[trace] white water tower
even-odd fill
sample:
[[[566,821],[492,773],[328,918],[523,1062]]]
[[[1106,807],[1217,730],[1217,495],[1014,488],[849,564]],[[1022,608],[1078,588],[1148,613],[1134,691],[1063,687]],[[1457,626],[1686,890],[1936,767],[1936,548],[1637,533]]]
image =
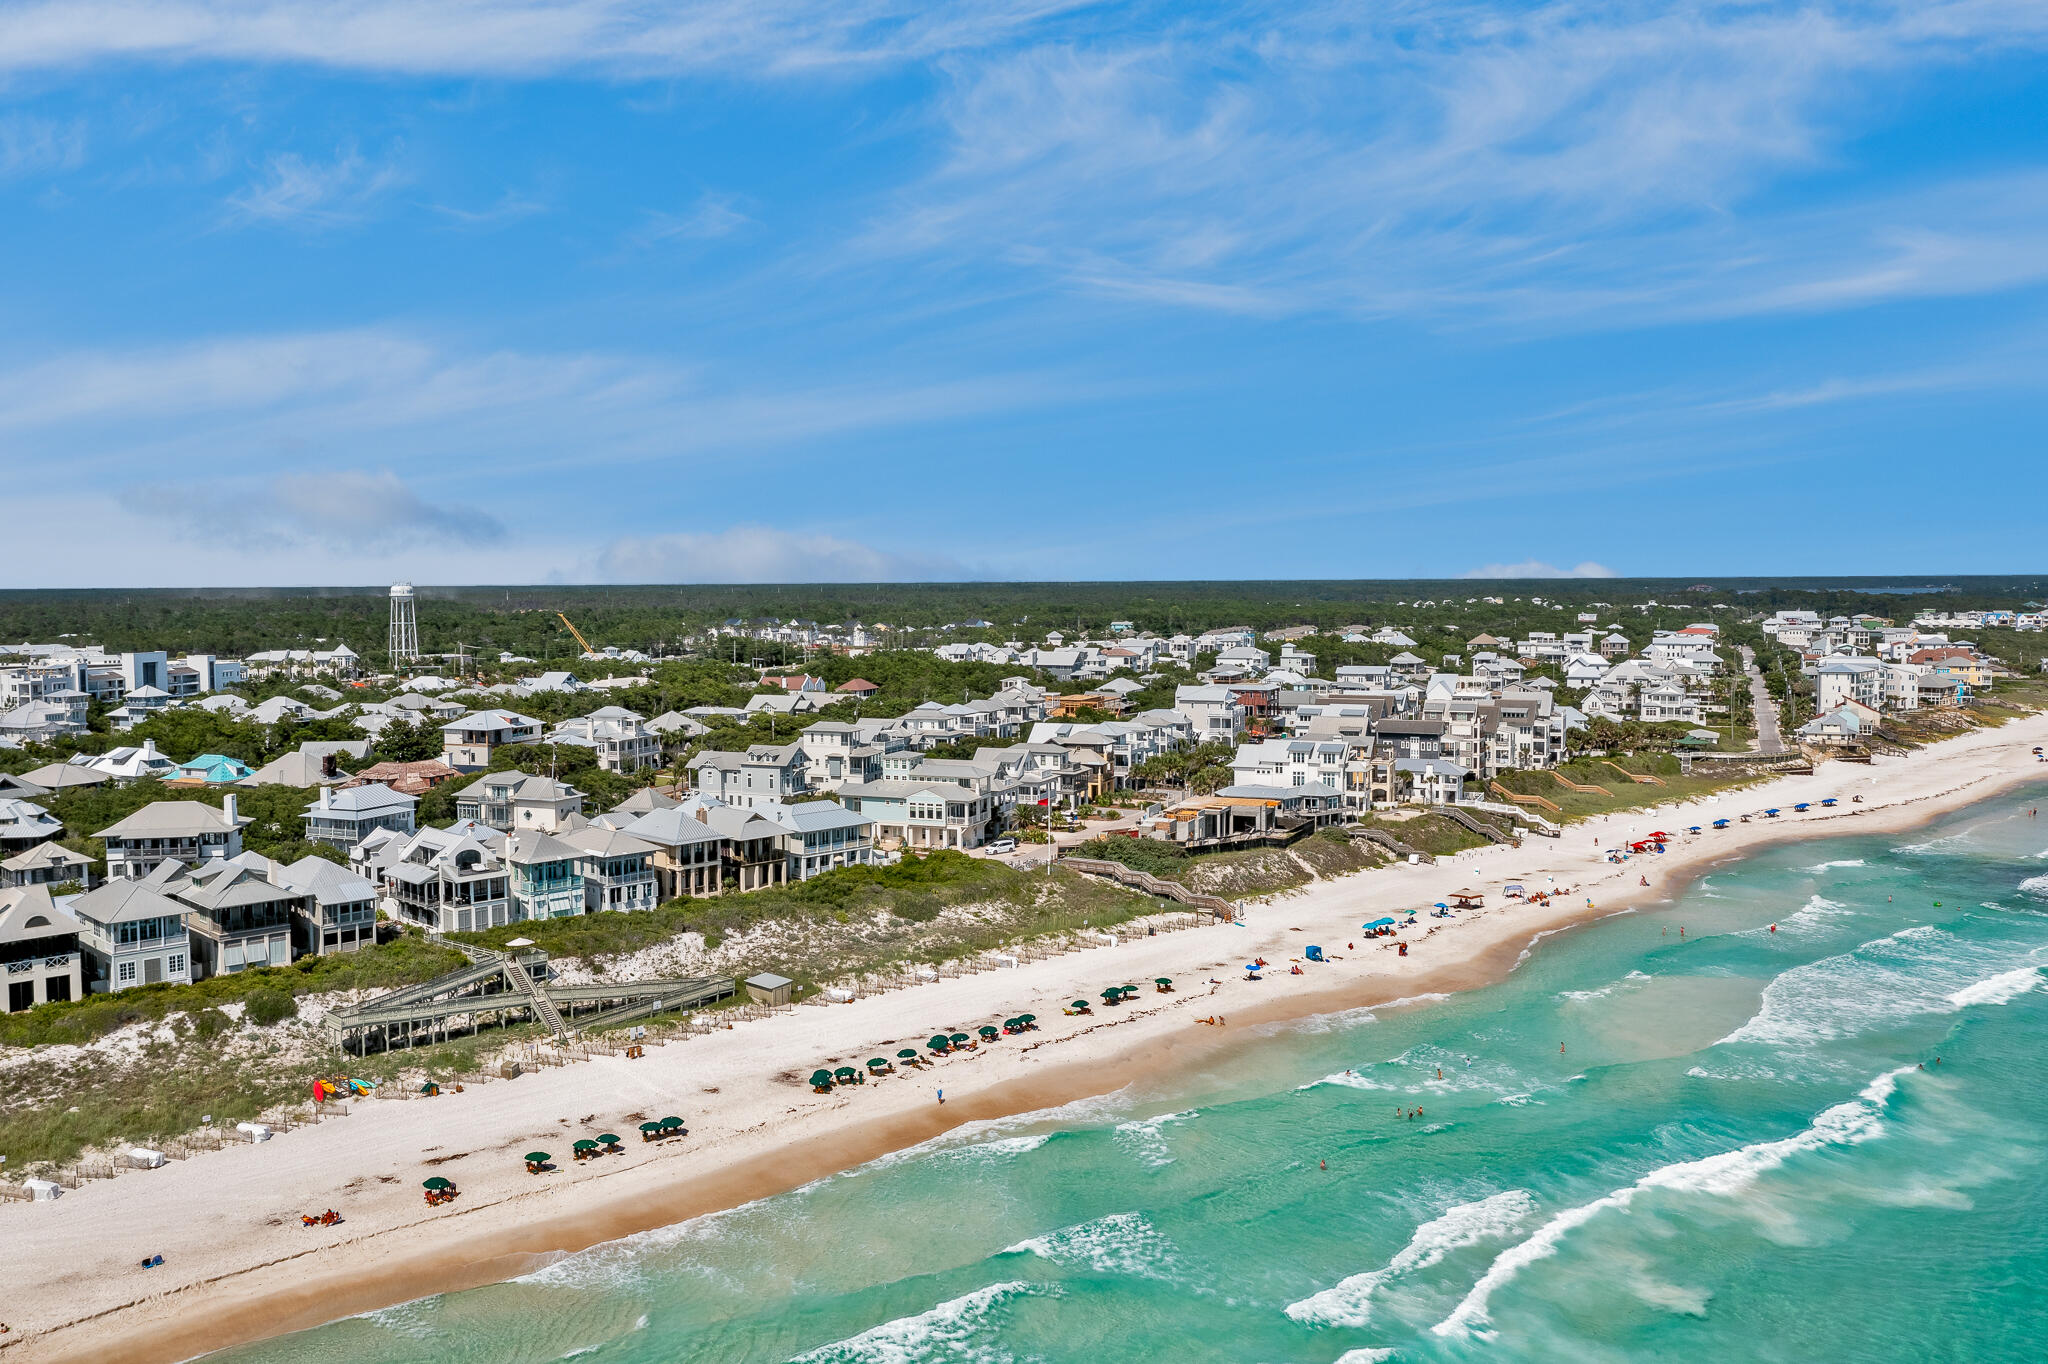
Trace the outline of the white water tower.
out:
[[[391,664],[395,669],[403,665],[415,665],[419,657],[419,650],[413,585],[409,583],[397,583],[390,588],[390,616],[388,651]]]

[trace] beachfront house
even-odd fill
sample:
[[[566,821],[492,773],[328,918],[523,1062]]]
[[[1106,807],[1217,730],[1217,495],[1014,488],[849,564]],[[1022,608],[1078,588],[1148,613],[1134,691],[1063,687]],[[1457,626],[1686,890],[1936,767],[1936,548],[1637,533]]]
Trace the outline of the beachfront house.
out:
[[[370,864],[379,868],[399,918],[436,933],[477,931],[514,921],[505,835],[482,825],[459,823],[449,829],[424,827],[400,844],[378,848]],[[378,834],[364,844],[365,848],[388,835]]]
[[[139,880],[116,879],[71,900],[64,907],[80,925],[79,939],[87,990],[94,992],[118,991],[144,984],[189,983],[193,979],[185,907],[165,896],[157,885]]]
[[[581,866],[583,851],[548,833],[535,831],[512,834],[507,841],[507,861],[514,918],[538,920],[578,916],[586,911],[586,897]]]
[[[656,846],[627,833],[594,823],[559,835],[558,841],[579,851],[578,866],[585,897],[584,912],[617,911],[629,912],[653,908],[657,900],[658,883],[652,865]]]
[[[0,1012],[15,1013],[41,1004],[79,999],[85,991],[80,941],[82,927],[74,917],[57,907],[46,884],[0,889],[0,979],[6,987],[0,998]]]
[[[701,800],[688,809],[678,806],[654,810],[639,816],[624,826],[624,831],[654,847],[651,866],[657,881],[659,899],[718,896],[723,887],[724,837],[702,817],[705,807]]]
[[[291,961],[294,923],[306,910],[306,895],[269,879],[270,862],[253,853],[232,859],[206,862],[187,872],[165,864],[144,883],[158,887],[167,898],[186,907],[194,980],[266,966],[285,966]]]
[[[275,867],[274,876],[301,898],[293,928],[295,955],[322,955],[355,951],[376,941],[377,893],[375,884],[354,871],[310,854],[294,863]]]

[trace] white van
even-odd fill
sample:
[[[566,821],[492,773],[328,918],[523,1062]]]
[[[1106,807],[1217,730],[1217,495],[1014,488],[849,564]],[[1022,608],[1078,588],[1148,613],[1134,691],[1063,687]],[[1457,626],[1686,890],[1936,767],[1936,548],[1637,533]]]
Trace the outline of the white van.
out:
[[[998,856],[1008,854],[1016,851],[1018,845],[1016,839],[1012,837],[1002,837],[991,842],[988,846],[988,852],[992,855]]]

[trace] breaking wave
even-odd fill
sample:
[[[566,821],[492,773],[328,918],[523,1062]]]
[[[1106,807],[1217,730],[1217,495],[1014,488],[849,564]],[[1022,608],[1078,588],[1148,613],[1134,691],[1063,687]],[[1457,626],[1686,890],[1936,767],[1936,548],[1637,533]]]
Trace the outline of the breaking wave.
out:
[[[1527,1191],[1509,1190],[1475,1202],[1455,1206],[1417,1228],[1406,1245],[1383,1268],[1351,1276],[1331,1287],[1285,1308],[1286,1315],[1301,1323],[1362,1328],[1371,1322],[1373,1296],[1385,1282],[1434,1265],[1456,1250],[1511,1233],[1535,1210],[1535,1200]]]
[[[1885,1109],[1906,1066],[1878,1075],[1853,1099],[1824,1110],[1803,1130],[1785,1138],[1752,1144],[1704,1158],[1660,1167],[1630,1185],[1583,1205],[1557,1214],[1526,1239],[1500,1254],[1450,1315],[1431,1329],[1438,1337],[1481,1333],[1490,1322],[1489,1307],[1492,1296],[1529,1265],[1553,1256],[1566,1235],[1609,1209],[1626,1209],[1640,1194],[1658,1189],[1687,1194],[1726,1196],[1742,1191],[1763,1174],[1799,1154],[1829,1147],[1857,1145],[1878,1135],[1883,1129]]]
[[[1022,1297],[1059,1294],[1056,1287],[1018,1281],[999,1283],[937,1305],[924,1312],[886,1322],[847,1339],[822,1346],[797,1357],[790,1364],[928,1364],[972,1364],[1005,1358],[977,1339],[991,1319],[1005,1304]]]
[[[1173,1245],[1141,1212],[1115,1214],[1021,1241],[1004,1249],[1005,1254],[1032,1254],[1056,1264],[1114,1275],[1156,1278],[1170,1277],[1177,1263]]]

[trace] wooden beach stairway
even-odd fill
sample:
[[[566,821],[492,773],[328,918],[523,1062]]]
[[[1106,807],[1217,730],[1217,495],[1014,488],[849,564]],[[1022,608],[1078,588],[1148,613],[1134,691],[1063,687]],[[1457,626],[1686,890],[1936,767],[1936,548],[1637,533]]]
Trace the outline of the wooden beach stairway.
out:
[[[1163,879],[1110,860],[1071,856],[1060,860],[1060,865],[1079,872],[1111,878],[1126,886],[1197,908],[1207,910],[1219,920],[1232,921],[1238,916],[1235,903],[1217,896],[1193,890],[1180,882]]]
[[[1574,792],[1612,796],[1612,792],[1596,784],[1584,784],[1573,781],[1554,769],[1550,769],[1550,774],[1556,783]]]
[[[1634,782],[1642,784],[1667,785],[1662,779],[1654,775],[1634,773],[1609,760],[1601,759],[1602,764],[1609,766]]]
[[[1526,795],[1514,792],[1494,779],[1489,784],[1489,790],[1518,805],[1533,805],[1542,807],[1556,813],[1562,813],[1561,807],[1545,798],[1531,794]],[[1595,791],[1602,788],[1588,788]]]

